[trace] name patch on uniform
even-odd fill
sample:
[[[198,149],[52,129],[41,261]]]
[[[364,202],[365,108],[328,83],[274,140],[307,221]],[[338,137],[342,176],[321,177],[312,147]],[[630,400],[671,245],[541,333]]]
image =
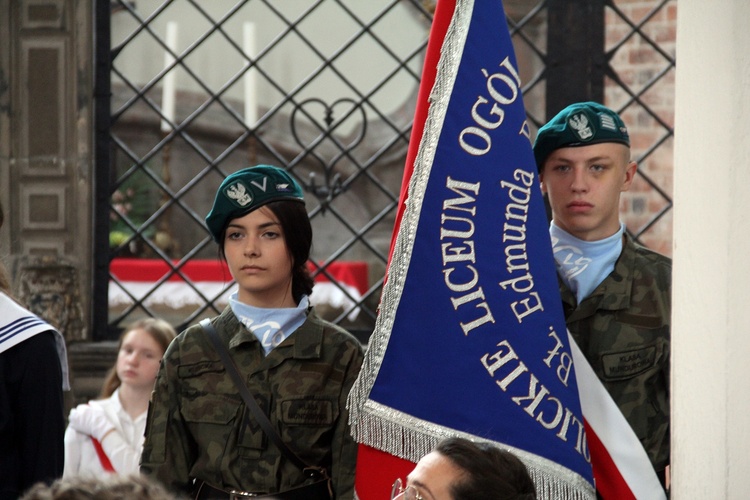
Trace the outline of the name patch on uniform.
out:
[[[333,409],[331,401],[323,400],[299,399],[282,401],[281,405],[283,421],[288,424],[311,425],[330,425],[333,421]]]
[[[223,364],[219,361],[205,361],[186,365],[182,365],[177,368],[178,377],[182,379],[196,377],[206,373],[214,372],[219,373],[225,370]]]
[[[665,324],[663,317],[660,315],[642,315],[629,313],[625,311],[618,311],[616,314],[617,321],[624,324],[640,328],[644,328],[653,329],[663,327]]]
[[[656,346],[650,346],[640,349],[602,355],[602,364],[604,372],[604,376],[608,379],[623,379],[635,376],[654,366],[656,358]]]

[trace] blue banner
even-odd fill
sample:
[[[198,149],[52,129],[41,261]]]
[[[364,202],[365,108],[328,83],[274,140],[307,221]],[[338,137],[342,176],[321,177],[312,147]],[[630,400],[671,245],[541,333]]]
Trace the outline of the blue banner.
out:
[[[351,395],[353,430],[358,441],[415,462],[443,437],[456,434],[497,443],[519,453],[537,481],[549,491],[564,492],[567,498],[590,498],[593,494],[593,481],[580,404],[559,293],[543,200],[532,150],[516,62],[501,1],[458,1],[443,46],[422,140],[409,185],[406,207],[393,250],[379,316],[360,378]]]

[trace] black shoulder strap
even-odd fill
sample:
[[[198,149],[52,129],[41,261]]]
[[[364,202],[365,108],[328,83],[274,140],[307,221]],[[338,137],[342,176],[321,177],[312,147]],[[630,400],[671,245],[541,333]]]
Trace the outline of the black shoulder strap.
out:
[[[201,327],[206,331],[220,357],[237,388],[245,403],[261,427],[268,436],[286,457],[302,469],[309,467],[284,443],[279,435],[273,428],[272,424],[248,389],[243,380],[226,347],[222,342],[210,320],[211,319],[205,319],[200,322]]]

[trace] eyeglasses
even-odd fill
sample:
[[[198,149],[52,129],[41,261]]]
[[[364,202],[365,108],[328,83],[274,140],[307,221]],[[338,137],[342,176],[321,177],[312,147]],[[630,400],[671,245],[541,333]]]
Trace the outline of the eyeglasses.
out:
[[[391,496],[391,500],[395,500],[397,497],[401,500],[425,500],[423,496],[419,492],[416,486],[411,485],[404,488],[403,483],[401,479],[397,479],[394,483],[392,489]]]

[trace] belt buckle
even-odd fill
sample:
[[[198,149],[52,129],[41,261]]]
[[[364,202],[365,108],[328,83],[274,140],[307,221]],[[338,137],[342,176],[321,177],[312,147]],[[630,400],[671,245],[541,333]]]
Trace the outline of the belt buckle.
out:
[[[229,500],[242,500],[247,498],[258,497],[260,494],[236,490],[229,490]]]

